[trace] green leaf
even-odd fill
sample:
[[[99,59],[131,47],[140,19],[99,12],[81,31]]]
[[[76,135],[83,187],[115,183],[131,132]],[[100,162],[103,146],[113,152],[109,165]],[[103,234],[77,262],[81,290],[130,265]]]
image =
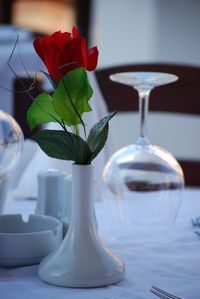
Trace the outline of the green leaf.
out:
[[[96,142],[96,146],[94,151],[92,151],[91,160],[89,161],[92,161],[100,152],[103,148],[106,142],[108,135],[109,128],[109,124],[107,123],[104,128],[98,135],[98,141]]]
[[[54,89],[56,89],[58,86],[58,82],[52,78],[49,74],[44,71],[41,70],[42,73],[47,77],[51,84]]]
[[[67,160],[71,160],[78,164],[89,164],[90,162],[91,151],[87,143],[80,137],[69,132],[56,130],[42,130],[31,137],[37,142],[42,150],[50,157],[58,159]]]
[[[29,109],[27,113],[27,119],[30,129],[34,128],[38,125],[50,122],[56,122],[58,119],[61,123],[61,119],[60,117],[56,112],[52,103],[52,99],[50,95],[44,92],[37,96],[36,98],[33,102]]]
[[[92,153],[91,160],[91,161],[97,156],[104,146],[106,142],[108,134],[109,127],[108,123],[111,118],[117,113],[115,112],[112,113],[102,119],[93,126],[90,131],[89,135],[87,139],[87,142]]]
[[[71,125],[76,125],[81,123],[81,121],[71,102],[72,101],[78,112],[81,118],[83,113],[84,112],[88,112],[92,110],[88,102],[91,97],[93,92],[88,80],[87,75],[85,69],[81,67],[82,68],[77,68],[67,73],[62,79],[53,95],[53,105],[57,113],[61,118],[65,120]]]

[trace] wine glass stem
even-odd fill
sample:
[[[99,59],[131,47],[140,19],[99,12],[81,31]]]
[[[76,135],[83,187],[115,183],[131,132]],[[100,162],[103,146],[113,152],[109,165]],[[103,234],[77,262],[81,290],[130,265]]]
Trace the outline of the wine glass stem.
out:
[[[147,120],[148,114],[149,102],[149,98],[150,90],[145,91],[141,90],[143,91],[139,91],[139,105],[140,123],[140,139],[146,139],[147,141]]]

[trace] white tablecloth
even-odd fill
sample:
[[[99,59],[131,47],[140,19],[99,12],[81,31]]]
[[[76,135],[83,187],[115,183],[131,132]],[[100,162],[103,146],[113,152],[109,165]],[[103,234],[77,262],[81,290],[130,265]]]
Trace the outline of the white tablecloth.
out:
[[[182,204],[174,231],[174,240],[168,243],[151,241],[147,241],[142,238],[145,229],[142,225],[137,229],[133,227],[126,231],[122,228],[120,232],[112,238],[112,230],[109,225],[109,219],[104,208],[103,202],[96,202],[96,209],[97,217],[101,237],[108,247],[120,257],[126,263],[126,275],[124,280],[115,285],[102,288],[92,289],[76,289],[55,287],[40,281],[37,275],[37,266],[32,266],[7,270],[15,277],[5,280],[0,280],[0,298],[3,299],[52,299],[57,298],[62,299],[103,299],[112,295],[116,299],[139,299],[156,298],[149,291],[150,285],[156,285],[169,291],[174,292],[188,299],[200,299],[200,238],[192,231],[191,218],[200,215],[200,189],[187,189],[184,194]],[[6,204],[5,212],[10,213],[21,213],[26,214],[34,211],[35,201],[10,199]]]

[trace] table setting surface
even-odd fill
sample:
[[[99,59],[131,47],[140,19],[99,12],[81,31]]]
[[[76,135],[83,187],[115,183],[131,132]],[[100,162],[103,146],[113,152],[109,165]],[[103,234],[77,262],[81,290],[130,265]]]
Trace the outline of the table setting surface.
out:
[[[199,244],[200,240],[198,235],[193,232],[191,219],[197,217],[199,212],[200,198],[200,189],[186,189],[183,195],[183,199],[174,230],[174,235],[173,240],[166,242],[147,239],[144,231],[146,227],[141,225],[138,227],[129,227],[126,231],[122,229],[117,232],[112,229],[112,225],[109,219],[109,211],[105,209],[106,205],[102,202],[96,202],[95,206],[99,232],[102,240],[113,252],[122,259],[126,266],[126,272],[124,280],[114,285],[98,288],[85,289],[81,288],[76,289],[70,288],[55,287],[42,282],[37,275],[38,265],[14,268],[1,269],[0,284],[1,299],[8,298],[56,298],[87,299],[94,298],[101,299],[111,297],[116,298],[129,298],[136,299],[155,298],[155,296],[149,291],[152,285],[156,285],[168,291],[190,299],[199,299],[200,289],[199,281],[200,277],[199,260],[200,262]],[[34,213],[36,201],[28,199],[12,199],[10,194],[7,200],[4,213],[21,213],[25,219],[29,213]]]
[[[54,32],[50,37],[36,38],[32,47],[32,37],[28,36],[13,48],[13,35],[0,50],[2,61],[1,97],[8,99],[1,107],[9,113],[13,113],[13,95],[6,96],[5,92],[13,90],[14,72],[21,76],[25,69],[31,74],[34,69],[40,70],[44,63],[47,77],[43,85],[44,92],[40,93],[28,109],[27,117],[28,125],[32,129],[39,125],[45,125],[42,130],[33,135],[33,139],[40,146],[36,148],[24,141],[24,151],[21,157],[23,138],[21,129],[8,114],[6,117],[2,111],[2,147],[4,171],[9,172],[18,159],[18,166],[11,175],[2,176],[0,194],[2,199],[6,198],[4,210],[1,203],[0,210],[3,214],[0,220],[0,299],[46,298],[95,299],[106,299],[129,298],[135,299],[156,298],[152,291],[152,285],[177,295],[169,298],[183,298],[198,299],[200,291],[199,280],[200,276],[199,261],[200,224],[197,220],[200,215],[200,189],[184,189],[184,177],[182,169],[173,156],[164,149],[150,143],[147,134],[148,99],[152,88],[174,82],[179,78],[169,73],[151,72],[124,72],[108,77],[113,81],[132,86],[137,90],[139,99],[140,124],[139,137],[135,145],[125,147],[110,157],[112,145],[104,148],[108,133],[109,122],[117,112],[108,113],[94,73],[98,62],[98,46],[86,50],[77,28],[74,26],[71,33]],[[82,118],[82,114],[94,110],[93,116]],[[6,155],[15,157],[13,165]],[[73,133],[68,132],[67,127],[73,128]],[[98,156],[94,167],[91,162]],[[48,93],[54,89],[52,98]],[[17,139],[19,147],[14,148]],[[43,176],[38,170],[45,170]],[[91,106],[87,103],[93,98]],[[90,80],[94,88],[94,93],[90,84]],[[56,128],[62,126],[62,132]],[[65,171],[59,174],[56,170]],[[67,161],[74,161],[72,165]]]

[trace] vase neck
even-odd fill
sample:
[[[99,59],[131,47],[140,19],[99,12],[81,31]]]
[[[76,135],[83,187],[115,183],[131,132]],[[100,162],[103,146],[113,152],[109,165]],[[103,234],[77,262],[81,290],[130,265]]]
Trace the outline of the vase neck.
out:
[[[93,191],[94,186],[93,171],[93,165],[78,165],[74,164],[72,167],[72,217],[71,222],[73,227],[80,231],[85,230],[90,230],[94,225],[94,214]]]

